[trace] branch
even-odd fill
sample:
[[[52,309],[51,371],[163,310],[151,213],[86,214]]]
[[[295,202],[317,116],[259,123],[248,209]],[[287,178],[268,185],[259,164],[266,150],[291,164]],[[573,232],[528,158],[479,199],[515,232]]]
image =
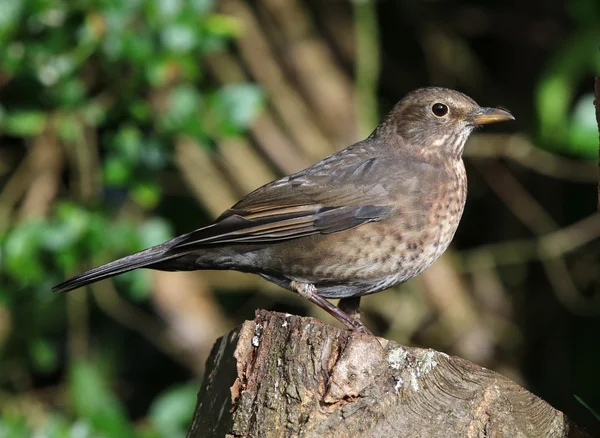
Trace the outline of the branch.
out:
[[[537,148],[529,139],[522,135],[490,134],[479,134],[471,136],[467,143],[464,155],[469,158],[496,158],[500,157],[512,160],[540,174],[563,180],[583,183],[597,180],[597,171],[592,162],[568,159]]]
[[[600,76],[595,76],[595,98],[594,103],[595,105],[596,117],[599,134],[599,140],[600,138]],[[600,212],[600,141],[599,143],[599,157],[598,188],[598,201],[597,208]]]
[[[567,419],[564,414],[503,376],[462,359],[431,350],[405,347],[390,341],[332,327],[313,319],[262,311],[258,311],[254,321],[248,321],[216,342],[208,362],[188,438],[207,437],[256,437],[267,438],[288,436],[317,437],[384,437],[470,437],[493,436],[527,437],[536,436],[571,437],[588,437],[585,433]]]

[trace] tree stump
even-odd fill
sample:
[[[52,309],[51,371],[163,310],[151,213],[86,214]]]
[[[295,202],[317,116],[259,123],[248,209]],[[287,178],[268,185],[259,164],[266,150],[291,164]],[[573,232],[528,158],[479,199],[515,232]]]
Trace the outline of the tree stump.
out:
[[[217,341],[208,360],[205,375],[188,438],[225,437],[229,438],[316,437],[512,437],[585,437],[589,436],[569,421],[564,414],[503,376],[462,359],[432,350],[406,347],[391,341],[330,326],[314,319],[259,310],[253,321],[248,321]]]

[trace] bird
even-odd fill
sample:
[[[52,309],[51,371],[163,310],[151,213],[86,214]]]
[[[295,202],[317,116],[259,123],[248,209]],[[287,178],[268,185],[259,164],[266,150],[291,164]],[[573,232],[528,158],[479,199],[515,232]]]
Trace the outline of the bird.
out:
[[[89,270],[54,287],[53,292],[63,293],[134,269],[143,268],[166,271],[213,270],[233,270],[256,274],[309,300],[336,318],[349,329],[372,334],[360,318],[360,300],[362,296],[383,291],[412,279],[432,264],[449,247],[462,216],[467,194],[467,179],[462,157],[465,142],[476,127],[515,119],[506,109],[479,106],[473,99],[458,91],[437,87],[427,87],[411,91],[397,103],[368,137],[294,174],[277,179],[251,192],[210,224],[152,247]],[[336,307],[328,299],[341,299]]]

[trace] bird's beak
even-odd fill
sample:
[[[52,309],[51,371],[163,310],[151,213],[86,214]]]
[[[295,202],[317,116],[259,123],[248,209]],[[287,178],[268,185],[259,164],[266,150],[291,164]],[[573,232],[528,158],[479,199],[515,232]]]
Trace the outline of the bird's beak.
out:
[[[495,108],[490,108],[482,107],[475,111],[470,117],[473,124],[477,125],[481,125],[494,123],[515,120],[514,116],[507,111],[501,109]]]

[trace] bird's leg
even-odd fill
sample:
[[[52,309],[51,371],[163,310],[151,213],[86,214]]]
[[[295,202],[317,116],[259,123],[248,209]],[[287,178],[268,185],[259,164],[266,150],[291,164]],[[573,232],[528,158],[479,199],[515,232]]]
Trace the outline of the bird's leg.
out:
[[[289,286],[291,290],[297,293],[311,302],[317,305],[341,322],[348,328],[372,335],[372,332],[359,320],[352,317],[339,308],[332,304],[324,298],[318,295],[316,287],[312,284],[302,283],[294,281],[291,281]]]
[[[355,297],[349,297],[340,299],[338,303],[338,308],[347,314],[351,317],[355,319],[360,320],[360,303],[361,297],[357,296]]]

